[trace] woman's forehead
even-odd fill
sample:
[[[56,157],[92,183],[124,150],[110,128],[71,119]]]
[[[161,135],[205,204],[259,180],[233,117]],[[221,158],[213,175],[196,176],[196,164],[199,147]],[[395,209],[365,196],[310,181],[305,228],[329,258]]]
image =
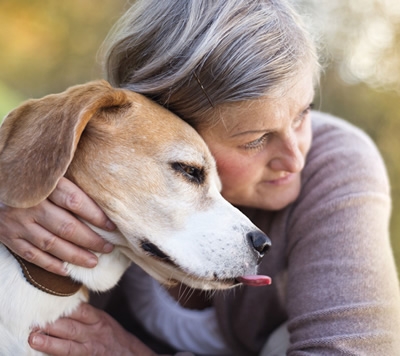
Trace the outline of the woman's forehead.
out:
[[[214,131],[220,129],[232,135],[251,128],[271,126],[271,129],[283,119],[289,119],[297,117],[300,113],[307,109],[313,100],[314,96],[314,88],[312,78],[304,77],[285,91],[284,95],[265,96],[257,99],[224,104],[216,108],[217,123],[212,130]]]

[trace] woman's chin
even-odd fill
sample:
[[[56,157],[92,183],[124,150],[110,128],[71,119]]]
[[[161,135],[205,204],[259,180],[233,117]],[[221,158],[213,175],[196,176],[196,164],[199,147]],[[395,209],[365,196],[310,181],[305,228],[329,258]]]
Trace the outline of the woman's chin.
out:
[[[279,189],[271,189],[271,188],[260,191],[254,194],[253,198],[247,200],[238,205],[261,209],[263,210],[274,211],[282,210],[295,201],[298,197],[300,193],[300,180],[299,183],[295,182],[289,186]]]
[[[275,211],[283,209],[296,200],[300,194],[301,184],[300,174],[287,184],[279,185],[272,185],[264,182],[257,185],[254,190],[245,192],[228,192],[223,190],[222,193],[225,199],[235,206],[239,206],[259,209],[271,211]]]

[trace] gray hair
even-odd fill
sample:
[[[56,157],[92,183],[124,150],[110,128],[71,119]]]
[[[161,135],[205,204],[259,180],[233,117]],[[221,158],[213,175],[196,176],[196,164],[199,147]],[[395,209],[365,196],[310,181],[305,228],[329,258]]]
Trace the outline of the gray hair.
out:
[[[255,99],[264,96],[273,94],[293,83],[299,74],[310,68],[314,77],[318,78],[319,68],[315,45],[298,16],[284,0],[137,0],[118,22],[106,40],[103,48],[105,59],[104,65],[107,78],[113,86],[126,88],[144,94],[174,112],[195,127],[201,126],[212,108],[224,103]]]

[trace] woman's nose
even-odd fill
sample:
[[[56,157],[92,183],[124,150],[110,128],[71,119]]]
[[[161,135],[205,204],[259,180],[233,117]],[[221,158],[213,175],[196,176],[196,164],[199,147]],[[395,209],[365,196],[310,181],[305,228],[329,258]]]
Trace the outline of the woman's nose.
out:
[[[277,146],[276,156],[270,161],[269,166],[272,170],[279,171],[284,171],[292,173],[297,173],[301,171],[304,167],[305,162],[305,158],[303,152],[301,151],[299,143],[296,137],[290,136],[283,140],[282,141],[278,148]]]

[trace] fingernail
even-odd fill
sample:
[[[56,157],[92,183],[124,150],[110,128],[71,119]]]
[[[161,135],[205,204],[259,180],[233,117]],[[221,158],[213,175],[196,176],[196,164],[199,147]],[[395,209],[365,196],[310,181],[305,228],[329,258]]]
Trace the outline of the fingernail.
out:
[[[90,257],[86,260],[86,266],[90,268],[95,267],[97,265],[98,261],[96,257],[94,256]]]
[[[115,230],[116,226],[112,221],[108,220],[106,223],[106,228],[111,231],[114,230]]]
[[[108,253],[112,251],[114,247],[114,245],[110,243],[106,243],[103,247],[103,251],[104,253]]]
[[[69,274],[67,267],[64,265],[60,272],[61,272],[61,275],[66,276]]]
[[[35,335],[33,336],[32,336],[31,340],[31,344],[35,346],[42,346],[44,343],[44,338],[40,335]]]

